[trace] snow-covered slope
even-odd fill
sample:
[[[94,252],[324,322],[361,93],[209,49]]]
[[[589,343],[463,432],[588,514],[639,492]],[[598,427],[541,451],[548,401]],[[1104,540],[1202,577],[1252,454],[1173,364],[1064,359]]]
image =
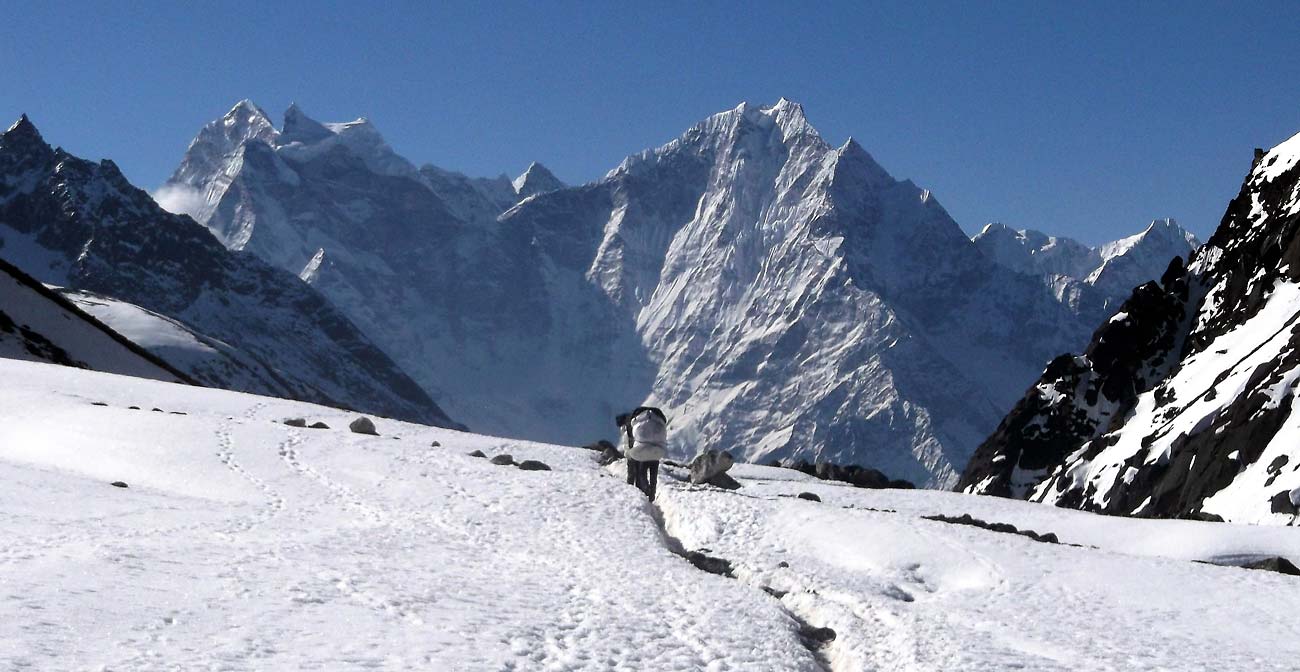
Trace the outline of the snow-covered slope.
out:
[[[228,245],[251,252],[306,279],[344,310],[462,422],[489,432],[580,444],[615,432],[612,415],[649,399],[670,409],[679,454],[720,447],[750,459],[801,458],[864,463],[921,483],[950,486],[971,451],[1051,355],[1084,342],[1087,324],[1040,279],[1009,271],[984,258],[927,190],[891,177],[854,140],[832,147],[809,125],[799,105],[784,100],[769,108],[746,105],[710,117],[663,147],[637,154],[593,184],[563,189],[536,164],[514,183],[513,197],[528,196],[503,213],[492,210],[511,198],[498,180],[472,180],[430,167],[406,172],[377,134],[345,143],[346,125],[308,123],[294,110],[278,132],[257,108],[244,103],[200,132],[170,185],[204,196],[196,215]],[[211,161],[214,146],[225,150],[226,161]]]
[[[17,268],[0,259],[0,358],[40,361],[171,382],[188,382],[188,378],[173,366],[77,307]]]
[[[1045,276],[1062,297],[1074,297],[1073,304],[1082,312],[1099,320],[1110,316],[1136,286],[1158,278],[1175,255],[1185,260],[1201,244],[1198,239],[1171,219],[1153,220],[1141,233],[1092,248],[1070,238],[1051,236],[1032,230],[1016,230],[999,223],[989,224],[972,239],[985,255],[1011,270]]]
[[[48,146],[26,116],[0,136],[0,254],[42,282],[112,297],[166,317],[230,345],[260,364],[241,368],[236,378],[224,379],[213,368],[193,372],[203,383],[356,408],[434,423],[451,423],[429,396],[312,287],[250,255],[233,253],[188,217],[168,214],[146,193],[132,186],[109,160],[94,164]]]
[[[309,404],[24,362],[0,361],[0,406],[14,413],[0,428],[0,515],[7,542],[0,547],[0,661],[5,669],[189,669],[654,670],[928,671],[933,670],[1288,670],[1300,654],[1292,623],[1300,586],[1294,577],[1190,562],[1194,560],[1241,561],[1262,555],[1300,557],[1300,539],[1275,528],[1122,519],[945,492],[859,490],[809,478],[790,470],[741,465],[732,470],[745,487],[737,493],[686,485],[677,469],[666,469],[658,508],[622,481],[619,465],[601,469],[588,451],[493,438],[378,419],[378,438],[347,432],[348,413]],[[959,512],[1056,535],[1071,548],[920,517]],[[677,545],[729,561],[736,579],[705,573],[677,555]],[[471,450],[544,461],[552,471],[525,471],[467,455]],[[280,422],[291,416],[326,422],[331,429],[293,428]],[[822,503],[796,499],[804,491],[819,494]]]
[[[980,448],[959,483],[965,491],[1019,497],[1116,514],[1203,517],[1243,522],[1295,524],[1300,503],[1300,453],[1295,449],[1300,417],[1292,414],[1293,387],[1300,365],[1300,227],[1300,135],[1266,153],[1261,152],[1211,240],[1193,254],[1187,267],[1175,259],[1159,282],[1140,286],[1114,316],[1098,329],[1084,355],[1059,357]]]
[[[138,345],[172,364],[195,380],[210,386],[236,390],[260,390],[279,376],[274,367],[226,343],[198,332],[187,324],[124,301],[92,292],[62,288],[58,292],[82,310]]]

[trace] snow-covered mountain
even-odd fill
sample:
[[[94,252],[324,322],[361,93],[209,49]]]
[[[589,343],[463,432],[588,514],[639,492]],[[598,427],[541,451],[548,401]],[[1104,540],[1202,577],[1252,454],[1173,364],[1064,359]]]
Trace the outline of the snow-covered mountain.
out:
[[[130,185],[111,161],[91,163],[49,146],[25,116],[0,137],[0,254],[44,283],[104,296],[168,319],[154,322],[163,329],[202,335],[208,346],[226,351],[218,357],[177,358],[177,364],[200,383],[355,408],[433,423],[451,423],[424,391],[357,330],[350,321],[307,285],[251,255],[232,253],[190,218],[164,212],[148,194]],[[175,355],[175,339],[159,332],[152,338],[114,318],[130,311],[93,311],[116,328],[120,327],[165,357]]]
[[[483,431],[573,444],[614,433],[613,414],[648,399],[669,409],[677,453],[720,447],[753,460],[800,458],[863,463],[921,483],[950,486],[972,450],[1051,356],[1086,340],[1086,323],[1038,278],[1005,269],[984,257],[927,190],[889,176],[855,140],[833,147],[808,123],[800,106],[784,100],[768,108],[746,105],[711,116],[668,144],[630,157],[597,183],[561,189],[536,164],[507,190],[500,180],[472,180],[428,166],[418,169],[392,152],[368,122],[317,124],[292,107],[278,131],[256,105],[244,102],[201,130],[168,187],[198,196],[194,214],[232,248],[246,250],[306,279],[340,307],[459,419]]]
[[[1101,516],[1001,499],[935,491],[859,489],[780,468],[736,465],[739,493],[687,483],[684,470],[665,465],[654,505],[621,478],[622,463],[600,467],[591,451],[483,436],[375,418],[380,437],[347,431],[355,414],[299,402],[19,361],[0,360],[0,502],[6,542],[0,546],[0,660],[6,670],[453,670],[457,672],[663,670],[830,672],[963,670],[1285,672],[1300,658],[1293,617],[1300,587],[1296,577],[1232,567],[1280,557],[1300,562],[1300,537],[1280,528]],[[505,454],[551,467],[531,472],[484,459]],[[1000,532],[963,523],[962,514],[1000,525]],[[287,417],[328,425],[320,429],[287,426]]]
[[[1116,514],[1165,517],[1204,517],[1238,522],[1296,524],[1300,499],[1300,453],[1295,446],[1300,417],[1291,413],[1294,383],[1300,371],[1300,215],[1300,138],[1299,134],[1266,153],[1257,150],[1255,163],[1211,240],[1191,255],[1188,265],[1176,259],[1157,282],[1139,286],[1115,315],[1097,330],[1084,354],[1059,356],[981,447],[963,474],[959,487],[968,492],[1009,496]]]
[[[1201,244],[1195,235],[1185,230],[1172,219],[1156,219],[1138,234],[1095,247],[1090,247],[1067,237],[1050,236],[1031,229],[1017,230],[1000,223],[989,224],[972,239],[982,252],[1001,265],[1016,271],[1043,276],[1056,288],[1059,297],[1074,296],[1072,303],[1082,313],[1099,320],[1110,316],[1135,287],[1158,278],[1175,255],[1185,259]]]
[[[189,377],[171,365],[107,326],[35,279],[0,259],[0,358],[45,362],[170,382],[189,382]]]

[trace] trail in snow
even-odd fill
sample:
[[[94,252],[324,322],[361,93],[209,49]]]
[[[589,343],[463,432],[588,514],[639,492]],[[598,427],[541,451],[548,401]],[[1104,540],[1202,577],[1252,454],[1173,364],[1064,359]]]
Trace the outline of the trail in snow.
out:
[[[378,420],[383,437],[286,427],[282,418],[305,416],[342,429],[352,417],[336,410],[227,392],[172,386],[57,367],[0,361],[0,406],[17,414],[0,428],[0,523],[24,551],[0,554],[0,669],[186,669],[725,670],[818,668],[777,604],[728,579],[702,575],[662,546],[642,498],[596,466],[589,451],[491,438]],[[526,472],[465,455],[474,449],[545,461],[554,472]],[[181,410],[186,417],[128,409],[130,405]],[[126,480],[129,490],[109,487],[112,480]]]
[[[1122,520],[1001,500],[935,492],[867,491],[815,480],[794,472],[744,465],[736,469],[745,488],[737,493],[667,481],[659,491],[666,529],[689,550],[704,549],[733,563],[735,575],[745,584],[783,591],[782,604],[805,621],[834,628],[838,637],[823,649],[832,670],[1168,670],[1284,670],[1300,649],[1289,621],[1300,596],[1300,584],[1293,577],[1144,556],[1153,552],[1129,530],[1144,528],[1150,540],[1172,542],[1163,555],[1212,557],[1216,549],[1233,544],[1253,555],[1278,550],[1295,557],[1300,539],[1260,529],[1177,521]],[[952,511],[958,505],[980,517],[1058,533],[1068,543],[1100,542],[1098,549],[1041,543],[1014,535],[920,519],[921,515]],[[793,498],[801,490],[819,494],[822,504]],[[1114,534],[1100,540],[1095,533],[1108,526]]]

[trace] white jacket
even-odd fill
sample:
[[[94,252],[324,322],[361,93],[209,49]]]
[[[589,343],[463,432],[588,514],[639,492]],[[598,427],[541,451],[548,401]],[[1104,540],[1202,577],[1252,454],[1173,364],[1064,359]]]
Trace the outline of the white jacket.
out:
[[[650,412],[642,412],[631,420],[631,445],[627,452],[627,458],[638,461],[654,461],[663,459],[667,456],[666,445],[666,423],[657,416]]]

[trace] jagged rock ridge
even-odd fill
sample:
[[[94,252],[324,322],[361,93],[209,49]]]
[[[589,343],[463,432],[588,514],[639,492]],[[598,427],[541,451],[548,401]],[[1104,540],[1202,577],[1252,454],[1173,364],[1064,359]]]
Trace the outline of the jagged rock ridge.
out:
[[[1300,456],[1295,449],[1300,417],[1291,413],[1296,378],[1300,376],[1300,193],[1300,139],[1299,134],[1266,153],[1261,152],[1213,236],[1183,264],[1176,259],[1159,281],[1140,286],[1118,312],[1097,330],[1083,355],[1058,357],[980,448],[963,474],[958,488],[970,492],[1018,497],[1112,514],[1220,519],[1243,522],[1295,524],[1300,494]]]
[[[226,359],[227,366],[200,366],[184,370],[202,384],[349,407],[406,419],[446,425],[451,423],[429,396],[311,287],[251,255],[230,252],[191,218],[162,211],[150,195],[132,186],[111,161],[89,162],[49,146],[25,116],[0,137],[0,253],[41,282],[111,298],[170,319],[179,332],[204,335],[209,343],[222,343],[233,356]],[[224,143],[243,142],[252,130],[231,125],[199,154],[212,158]],[[109,312],[98,316],[114,326]]]

